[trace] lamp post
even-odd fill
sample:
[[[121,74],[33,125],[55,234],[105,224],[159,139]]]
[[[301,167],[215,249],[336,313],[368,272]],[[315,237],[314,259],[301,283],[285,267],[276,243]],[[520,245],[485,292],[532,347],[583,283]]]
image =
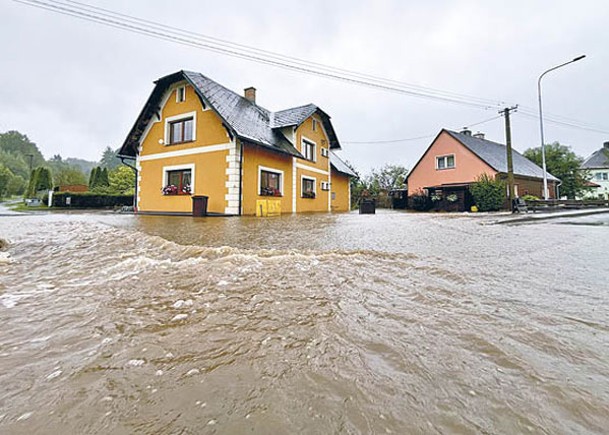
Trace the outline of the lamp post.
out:
[[[542,159],[543,181],[543,194],[544,200],[548,200],[548,191],[547,174],[545,153],[544,132],[543,125],[542,106],[541,85],[541,81],[545,74],[574,62],[578,61],[586,57],[586,55],[581,55],[569,61],[559,65],[553,67],[545,71],[539,76],[538,81],[538,93],[539,111],[540,129],[541,143]]]

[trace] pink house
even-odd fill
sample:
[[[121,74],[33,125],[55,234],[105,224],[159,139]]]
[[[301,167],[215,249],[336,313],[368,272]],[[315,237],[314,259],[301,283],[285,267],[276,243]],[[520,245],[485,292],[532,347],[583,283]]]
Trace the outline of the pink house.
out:
[[[482,174],[486,174],[494,178],[507,179],[507,154],[505,145],[486,140],[483,133],[472,134],[468,129],[458,132],[442,129],[410,172],[407,179],[409,196],[422,193],[432,197],[442,203],[444,208],[454,211],[469,210],[473,202],[468,187]],[[542,197],[543,187],[543,170],[513,149],[513,163],[515,182],[516,196],[531,195]],[[555,186],[560,180],[548,173],[548,186],[551,198],[555,198]],[[445,200],[450,196],[449,202]]]

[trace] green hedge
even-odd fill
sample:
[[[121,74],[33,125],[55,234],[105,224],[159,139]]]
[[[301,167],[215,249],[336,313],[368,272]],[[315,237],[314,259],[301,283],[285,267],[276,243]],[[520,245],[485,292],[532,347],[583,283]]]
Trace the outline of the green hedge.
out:
[[[133,206],[133,195],[122,195],[102,194],[90,192],[73,193],[69,192],[53,193],[53,207],[65,207],[88,208],[99,208],[119,206]],[[70,197],[71,201],[70,205],[66,205],[66,198]]]

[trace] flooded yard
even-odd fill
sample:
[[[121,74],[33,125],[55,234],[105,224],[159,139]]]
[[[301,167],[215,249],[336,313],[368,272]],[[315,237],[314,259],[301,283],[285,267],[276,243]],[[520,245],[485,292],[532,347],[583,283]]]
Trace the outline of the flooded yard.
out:
[[[383,212],[376,215],[305,215],[274,218],[203,218],[85,214],[55,214],[0,217],[0,237],[10,243],[0,262],[0,433],[89,433],[112,434],[269,433],[604,433],[609,425],[609,237],[607,214],[514,225],[494,225],[494,217]]]

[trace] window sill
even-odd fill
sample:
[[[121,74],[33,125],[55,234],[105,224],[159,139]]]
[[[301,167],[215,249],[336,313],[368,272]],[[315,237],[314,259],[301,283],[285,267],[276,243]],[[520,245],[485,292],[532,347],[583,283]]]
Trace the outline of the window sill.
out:
[[[455,169],[455,167],[451,167],[447,168],[436,168],[437,171],[442,171]]]
[[[310,197],[312,196],[301,196],[302,199],[316,199],[316,197],[314,196]]]
[[[162,194],[162,196],[167,197],[184,196],[192,196],[192,194],[190,193],[179,193],[175,194]]]
[[[195,140],[191,140],[187,141],[178,142],[168,143],[164,145],[166,146],[181,145],[195,142]]]
[[[281,195],[271,195],[259,193],[258,197],[259,196],[267,198],[281,198],[283,197],[282,193]]]

